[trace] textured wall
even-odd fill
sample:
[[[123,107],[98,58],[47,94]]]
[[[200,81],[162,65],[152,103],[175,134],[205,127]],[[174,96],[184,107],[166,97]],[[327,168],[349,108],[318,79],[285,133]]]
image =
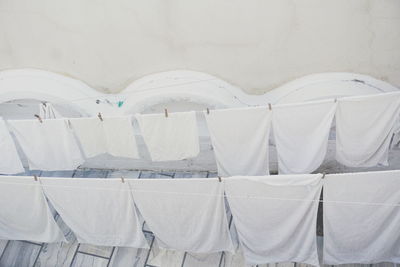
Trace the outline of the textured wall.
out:
[[[58,72],[75,77],[102,91],[118,92],[133,80],[150,73],[176,69],[186,69],[202,71],[215,75],[241,87],[252,94],[265,92],[283,83],[310,73],[336,71],[344,71],[368,74],[400,86],[400,0],[102,0],[0,0],[0,69],[30,67]]]

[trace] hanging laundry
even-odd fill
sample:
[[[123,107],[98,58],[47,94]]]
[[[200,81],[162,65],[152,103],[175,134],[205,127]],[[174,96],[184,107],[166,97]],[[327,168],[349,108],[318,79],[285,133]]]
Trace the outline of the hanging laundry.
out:
[[[129,186],[127,182],[123,183],[120,179],[81,179],[59,178],[42,178],[41,180],[45,194],[48,198],[65,223],[68,225],[77,237],[79,243],[84,243],[103,246],[117,246],[141,248],[148,248],[147,242],[143,234],[133,202]]]
[[[9,120],[8,123],[10,127],[28,160],[30,170],[37,170],[52,171],[61,170],[74,170],[85,161],[83,158],[78,145],[73,135],[72,131],[68,126],[67,121],[63,119],[52,119],[50,120],[42,120],[42,123],[38,120]]]
[[[44,103],[39,104],[39,114],[40,118],[45,119],[51,119],[62,118],[61,114],[56,110],[52,104],[47,102],[42,102]]]
[[[123,157],[137,159],[139,158],[138,150],[132,124],[131,117],[127,116],[125,117],[102,117],[102,121],[98,118],[79,118],[69,119],[73,129],[79,140],[82,148],[86,157],[89,158],[106,153],[116,157]]]
[[[331,265],[348,264],[353,263],[370,264],[386,262],[400,263],[400,192],[400,171],[386,171],[378,172],[339,174],[326,176],[324,187],[324,204],[323,208],[324,214],[323,226],[324,232],[324,263]]]
[[[35,181],[33,177],[3,176],[0,179],[0,239],[9,240],[27,240],[37,242],[44,242],[49,243],[66,241],[65,237],[57,225],[53,218],[44,195],[39,181]]]
[[[236,177],[224,179],[226,196],[233,216],[233,222],[237,230],[241,246],[247,263],[251,265],[285,262],[297,262],[319,266],[317,250],[316,229],[318,204],[322,187],[322,175],[318,174],[309,175],[295,175],[252,177]]]
[[[400,111],[400,93],[387,93],[387,94],[351,97],[339,99],[336,115],[336,160],[349,167],[370,167],[378,164],[388,166],[388,156],[390,143]]]
[[[299,104],[287,104],[274,106],[272,122],[273,128],[274,138],[276,145],[278,157],[279,174],[297,174],[310,173],[316,170],[322,163],[325,157],[327,149],[329,134],[336,109],[336,104],[333,99],[325,101],[311,102]]]
[[[189,179],[131,179],[129,182],[133,191],[133,196],[135,203],[149,228],[154,234],[160,247],[165,249],[178,250],[196,253],[210,253],[224,251],[233,251],[233,246],[230,236],[225,207],[224,199],[223,184],[216,179],[202,179],[193,178]]]
[[[4,120],[0,117],[0,149],[1,153],[0,160],[0,173],[5,174],[12,174],[21,173],[25,171],[22,164],[15,145],[13,140],[6,125]]]
[[[205,111],[206,120],[212,143],[216,159],[219,175],[223,176],[246,175],[264,175],[269,174],[268,145],[271,122],[272,112],[264,107],[251,108],[229,109],[219,110],[212,110],[208,115]]]
[[[197,125],[196,114],[193,110],[192,112],[169,113],[167,117],[163,114],[136,114],[136,118],[139,124],[141,132],[150,154],[152,161],[166,161],[181,160],[195,157],[200,153],[198,130]]]

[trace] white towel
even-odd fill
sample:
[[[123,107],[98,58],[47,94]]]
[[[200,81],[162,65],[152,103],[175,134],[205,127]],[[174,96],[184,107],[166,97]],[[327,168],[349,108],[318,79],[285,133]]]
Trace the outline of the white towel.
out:
[[[26,177],[0,176],[0,239],[11,240],[27,240],[37,242],[44,242],[48,243],[66,241],[61,231],[54,220],[48,206],[39,181],[35,181],[32,177]]]
[[[325,180],[324,191],[324,228],[324,263],[332,265],[358,263],[369,264],[384,262],[391,262],[400,263],[400,171],[386,171],[382,172],[356,173],[348,174],[328,175]]]
[[[125,116],[127,117],[103,117],[103,122],[98,118],[78,118],[69,120],[82,146],[84,153],[87,158],[93,157],[102,154],[107,153],[116,157],[123,157],[136,159],[139,158],[138,150],[132,124],[131,117]]]
[[[388,165],[388,155],[390,142],[400,110],[400,93],[387,93],[385,94],[344,98],[338,100],[338,106],[336,114],[336,159],[341,163],[347,166],[354,167],[371,167],[379,164]]]
[[[0,149],[1,153],[0,158],[0,173],[5,174],[13,174],[20,173],[24,172],[24,169],[20,159],[13,140],[5,123],[1,117],[0,119]]]
[[[279,171],[280,174],[295,174],[310,173],[316,170],[321,164],[325,158],[331,125],[336,111],[336,103],[332,100],[322,101],[297,104],[287,104],[274,106],[272,122],[275,141],[277,150]]]
[[[131,193],[127,182],[123,183],[120,179],[82,179],[60,178],[41,178],[45,194],[53,205],[64,221],[71,229],[77,237],[79,243],[85,243],[104,246],[118,246],[142,248],[147,248],[148,246],[139,222],[133,202]]]
[[[72,131],[68,126],[67,122],[63,119],[55,119],[45,120],[41,123],[36,119],[34,120],[9,120],[8,123],[22,149],[28,160],[30,170],[37,170],[51,171],[62,170],[74,170],[85,161],[84,160],[77,143],[73,135]]]
[[[200,179],[192,178],[190,179],[135,179],[129,180],[133,193],[133,197],[136,204],[146,223],[157,239],[159,246],[165,249],[178,250],[196,253],[210,253],[222,251],[232,251],[233,247],[229,232],[224,201],[223,186],[217,179]]]
[[[219,176],[250,175],[264,175],[269,174],[268,147],[268,142],[270,130],[272,113],[265,107],[258,107],[256,108],[224,109],[225,110],[211,110],[209,114],[205,113],[206,120],[212,143],[217,163]]]
[[[181,160],[195,157],[200,153],[196,113],[194,111],[190,112],[169,113],[167,118],[164,114],[136,114],[136,116],[141,132],[150,154],[152,161],[164,161]]]
[[[255,177],[236,177],[224,179],[226,196],[233,215],[233,221],[237,230],[241,246],[248,264],[258,264],[288,262],[298,262],[319,266],[317,250],[316,229],[318,203],[322,186],[321,174],[294,175]]]

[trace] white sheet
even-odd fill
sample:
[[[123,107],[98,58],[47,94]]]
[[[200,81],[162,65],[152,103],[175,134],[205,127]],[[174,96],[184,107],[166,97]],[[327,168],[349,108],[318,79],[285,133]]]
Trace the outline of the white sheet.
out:
[[[216,159],[219,176],[250,175],[264,175],[269,174],[268,149],[268,145],[271,122],[272,112],[265,107],[259,107],[255,108],[226,109],[222,110],[211,110],[210,114],[204,113],[205,115]]]
[[[338,100],[338,106],[336,114],[336,159],[341,163],[347,166],[354,167],[371,167],[379,164],[388,166],[388,155],[390,142],[400,110],[400,93],[387,93],[385,94],[344,98]]]
[[[48,206],[39,181],[36,181],[31,177],[0,176],[0,239],[11,240],[27,240],[37,242],[44,242],[48,243],[66,241],[61,231],[54,220]]]
[[[144,236],[136,213],[128,183],[124,183],[119,179],[82,179],[60,178],[42,178],[41,181],[46,195],[63,220],[71,229],[77,237],[79,243],[85,243],[104,246],[118,246],[142,248],[147,248],[148,246]]]
[[[310,173],[316,170],[320,166],[324,159],[326,154],[330,129],[336,110],[336,104],[333,99],[332,100],[322,101],[297,104],[292,104],[278,105],[274,106],[272,122],[274,135],[278,157],[279,174],[295,174]]]
[[[194,111],[190,112],[169,113],[167,118],[164,114],[136,114],[136,116],[141,132],[150,154],[152,161],[164,161],[181,160],[195,157],[200,153],[196,113]]]
[[[1,117],[0,119],[0,152],[1,150],[0,159],[0,173],[5,174],[13,174],[25,172],[17,151],[14,142],[4,121]]]
[[[138,150],[132,124],[131,117],[125,116],[127,117],[103,117],[103,121],[96,117],[90,118],[83,118],[71,119],[69,120],[82,146],[84,153],[87,158],[93,157],[102,154],[107,153],[116,157],[123,157],[137,159],[139,158]]]
[[[317,252],[316,229],[318,203],[322,186],[321,174],[307,175],[294,175],[251,177],[236,177],[224,179],[226,196],[233,215],[233,221],[237,230],[241,246],[248,264],[259,264],[285,262],[295,262],[319,265]]]
[[[68,126],[67,122],[63,119],[57,119],[45,120],[41,123],[36,119],[34,120],[9,120],[8,123],[22,149],[28,160],[30,170],[37,170],[51,171],[62,170],[74,170],[85,161],[84,160],[77,143],[73,135],[72,131]]]
[[[43,119],[51,119],[62,118],[61,114],[57,111],[51,103],[46,103],[48,102],[39,104],[39,116]]]
[[[203,179],[192,178],[188,179],[135,179],[129,180],[133,193],[134,200],[138,208],[149,228],[154,234],[157,239],[159,246],[165,249],[178,250],[199,253],[210,253],[222,251],[232,251],[233,247],[229,231],[224,202],[223,185],[216,179]]]
[[[326,176],[324,188],[324,263],[332,265],[354,263],[370,264],[384,262],[393,262],[400,263],[400,171],[387,171],[385,172],[376,172],[330,175]]]

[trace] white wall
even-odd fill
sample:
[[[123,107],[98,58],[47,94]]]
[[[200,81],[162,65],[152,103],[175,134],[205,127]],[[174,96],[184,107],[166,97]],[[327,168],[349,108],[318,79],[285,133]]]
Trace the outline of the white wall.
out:
[[[0,0],[0,69],[31,67],[58,72],[75,77],[102,91],[109,92],[118,92],[133,80],[151,73],[176,69],[186,69],[202,71],[217,76],[245,89],[248,93],[263,93],[286,82],[310,73],[334,71],[344,71],[368,74],[400,87],[400,0],[33,0]]]

